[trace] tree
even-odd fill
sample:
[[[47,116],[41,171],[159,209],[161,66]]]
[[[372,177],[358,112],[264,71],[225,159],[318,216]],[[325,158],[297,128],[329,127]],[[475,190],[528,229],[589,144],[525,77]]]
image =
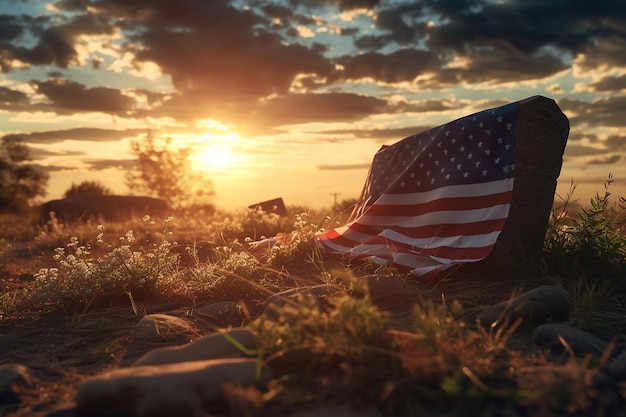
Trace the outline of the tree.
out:
[[[64,196],[66,198],[74,195],[81,194],[95,194],[108,195],[112,194],[111,190],[98,181],[84,181],[78,184],[72,183],[71,187],[65,191]]]
[[[173,209],[180,209],[199,204],[206,204],[215,194],[212,182],[198,171],[193,170],[189,157],[191,153],[191,149],[184,147],[174,147],[171,138],[158,140],[148,133],[143,140],[131,141],[131,152],[136,158],[136,165],[134,169],[126,174],[127,185],[132,191],[144,193],[161,198],[167,202]]]
[[[23,141],[21,137],[13,135],[9,135],[2,138],[2,142],[0,145],[0,210],[17,212],[25,210],[36,197],[45,196],[47,183],[49,178],[48,174],[37,170],[27,162],[31,160],[30,151]]]

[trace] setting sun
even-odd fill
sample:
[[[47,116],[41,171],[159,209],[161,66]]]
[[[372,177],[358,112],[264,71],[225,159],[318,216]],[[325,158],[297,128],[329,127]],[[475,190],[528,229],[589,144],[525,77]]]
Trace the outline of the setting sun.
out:
[[[201,169],[212,169],[221,170],[227,168],[235,163],[237,157],[228,146],[221,144],[216,144],[208,147],[201,153],[195,157],[197,167]]]
[[[199,147],[198,152],[190,158],[193,160],[195,168],[199,170],[210,171],[224,171],[234,165],[241,159],[234,148],[234,143],[237,138],[237,134],[232,134],[221,136],[216,136],[208,134],[201,137],[204,147]]]

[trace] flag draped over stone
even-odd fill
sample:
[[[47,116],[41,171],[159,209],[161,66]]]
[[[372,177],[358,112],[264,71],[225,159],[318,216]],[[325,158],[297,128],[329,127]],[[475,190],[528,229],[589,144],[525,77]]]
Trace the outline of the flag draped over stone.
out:
[[[482,260],[491,252],[509,214],[513,185],[516,112],[521,101],[483,111],[406,138],[390,146],[383,146],[375,155],[360,198],[346,225],[316,235],[321,249],[328,253],[342,255],[350,259],[372,259],[423,276],[435,275],[455,265]]]

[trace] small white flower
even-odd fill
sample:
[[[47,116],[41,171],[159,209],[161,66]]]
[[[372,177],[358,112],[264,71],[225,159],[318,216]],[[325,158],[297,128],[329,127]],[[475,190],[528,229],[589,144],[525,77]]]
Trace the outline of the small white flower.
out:
[[[150,220],[150,216],[148,215],[144,215],[143,217],[143,221],[146,222]]]
[[[101,224],[100,223],[97,227],[97,230],[104,230],[105,228],[105,226]]]

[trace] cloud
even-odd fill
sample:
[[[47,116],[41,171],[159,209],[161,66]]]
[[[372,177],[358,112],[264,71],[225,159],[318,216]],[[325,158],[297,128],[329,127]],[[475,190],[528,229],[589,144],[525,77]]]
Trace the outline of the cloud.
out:
[[[610,76],[604,77],[597,81],[589,85],[593,91],[600,92],[609,92],[618,91],[626,89],[626,74],[619,76]]]
[[[0,108],[9,108],[5,106],[12,106],[16,104],[20,104],[27,103],[28,99],[27,95],[23,92],[17,90],[13,90],[9,88],[0,86]]]
[[[96,170],[96,171],[109,169],[112,168],[116,168],[127,171],[133,169],[136,165],[136,161],[129,159],[96,159],[89,159],[81,161],[88,165],[88,170]]]
[[[361,164],[353,164],[331,165],[317,165],[317,169],[322,170],[333,170],[331,171],[340,170],[356,170],[367,169],[370,167],[371,163],[363,163]]]
[[[389,111],[392,107],[384,100],[374,97],[350,93],[326,93],[322,94],[297,94],[283,95],[267,100],[263,104],[256,108],[258,119],[272,120],[275,124],[287,124],[304,123],[314,121],[352,121],[361,119],[371,114]]]
[[[587,164],[592,165],[607,165],[614,164],[621,160],[623,156],[619,155],[612,155],[604,158],[587,161]]]
[[[563,99],[559,100],[559,105],[570,120],[570,125],[575,126],[580,125],[584,125],[592,127],[606,126],[613,127],[622,127],[626,126],[626,96],[617,96],[613,97],[601,98],[590,102],[574,99]]]
[[[48,144],[61,142],[67,140],[90,141],[98,142],[117,141],[122,138],[135,137],[139,135],[148,133],[147,129],[130,129],[122,130],[93,128],[76,128],[70,129],[44,131],[6,135],[3,137],[12,136],[19,137],[27,143],[39,143]]]
[[[115,114],[124,114],[132,110],[136,101],[125,95],[118,89],[106,87],[97,87],[89,88],[82,84],[64,79],[51,79],[44,81],[32,81],[39,93],[47,97],[51,101],[51,105],[56,111],[71,112],[90,112],[94,111]]]
[[[442,62],[439,56],[431,51],[411,49],[402,49],[388,54],[383,54],[375,52],[370,52],[354,56],[343,56],[336,61],[344,67],[343,74],[343,79],[353,80],[365,78],[370,78],[388,83],[394,83],[414,80],[418,75],[435,72],[441,66]]]

